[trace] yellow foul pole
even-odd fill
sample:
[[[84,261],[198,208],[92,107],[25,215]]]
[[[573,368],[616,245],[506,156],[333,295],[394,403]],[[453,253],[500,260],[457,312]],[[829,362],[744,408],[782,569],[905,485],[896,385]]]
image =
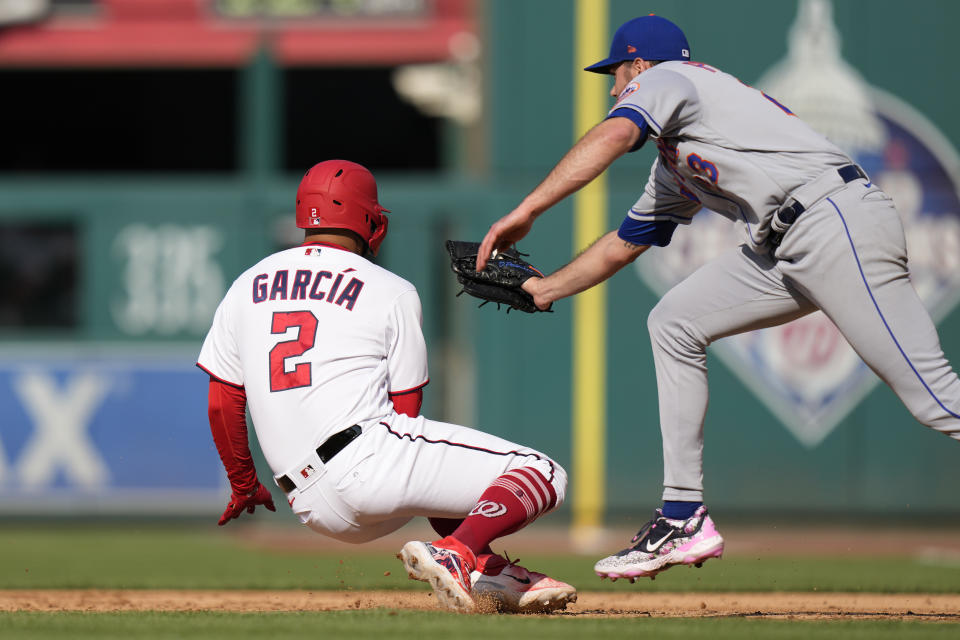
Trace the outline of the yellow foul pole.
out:
[[[605,498],[606,376],[606,285],[601,284],[573,297],[572,453],[571,491],[573,518],[573,537],[585,545],[590,545],[601,529]],[[582,67],[606,56],[609,41],[608,24],[608,0],[575,0],[574,29],[575,33],[574,108],[574,139],[578,139],[588,130],[602,120],[608,109],[609,78],[582,71]],[[580,252],[607,231],[607,197],[606,176],[602,175],[574,195],[574,252]]]

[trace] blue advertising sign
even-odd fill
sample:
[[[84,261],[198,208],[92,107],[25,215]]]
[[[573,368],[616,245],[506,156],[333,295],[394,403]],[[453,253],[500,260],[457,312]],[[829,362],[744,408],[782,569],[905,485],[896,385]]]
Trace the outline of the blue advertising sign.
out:
[[[183,514],[218,511],[230,493],[206,419],[207,376],[194,366],[195,351],[186,349],[154,353],[105,351],[100,347],[58,347],[55,355],[0,354],[0,513],[110,513]]]

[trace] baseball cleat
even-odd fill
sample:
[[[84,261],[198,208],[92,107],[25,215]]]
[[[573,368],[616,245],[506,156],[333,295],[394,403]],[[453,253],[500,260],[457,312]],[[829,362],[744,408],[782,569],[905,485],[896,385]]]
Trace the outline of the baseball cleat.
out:
[[[495,554],[480,554],[478,558],[476,570],[471,574],[472,582],[472,594],[479,609],[486,611],[496,611],[520,613],[547,612],[566,608],[567,604],[577,600],[576,590],[573,586],[553,579],[541,573],[530,571],[513,561]]]
[[[471,568],[465,558],[455,551],[441,546],[442,540],[432,543],[413,541],[404,544],[399,556],[410,578],[417,580],[428,582],[437,596],[439,603],[446,608],[463,613],[474,612],[476,608],[471,592]]]
[[[688,520],[673,520],[663,517],[660,508],[655,511],[653,519],[646,523],[631,541],[632,546],[597,562],[593,570],[602,578],[607,576],[612,580],[619,578],[629,578],[646,577],[654,578],[656,574],[678,564],[701,566],[706,559],[722,557],[724,542],[707,512],[706,507],[702,505]]]

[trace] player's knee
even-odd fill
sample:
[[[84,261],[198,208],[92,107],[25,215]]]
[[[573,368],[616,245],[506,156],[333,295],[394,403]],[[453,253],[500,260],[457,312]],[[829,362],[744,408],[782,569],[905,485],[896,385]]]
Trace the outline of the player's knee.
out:
[[[669,295],[660,299],[650,312],[647,319],[647,327],[651,337],[655,339],[667,337],[671,334],[676,332],[677,324],[677,314],[669,300]]]
[[[955,439],[960,440],[960,420],[957,419],[956,414],[945,410],[940,405],[933,403],[924,403],[918,407],[907,405],[907,407],[918,422],[925,426],[945,434]]]
[[[332,527],[316,518],[311,518],[304,524],[314,531],[323,535],[345,543],[356,544],[364,544],[380,538],[391,531],[384,530],[382,527],[374,526],[367,526],[347,525]],[[409,517],[403,521],[408,521]]]
[[[666,299],[661,299],[655,307],[649,312],[647,320],[647,327],[652,341],[655,346],[665,347],[669,344],[675,342],[678,331],[678,326],[677,319]]]
[[[333,526],[313,511],[300,514],[301,523],[316,532],[339,541],[356,544],[367,542],[373,538],[367,538],[368,533],[356,526],[352,526],[345,522],[339,523]]]
[[[563,503],[568,480],[567,473],[564,468],[555,462],[553,462],[554,467],[553,472],[553,479],[551,483],[556,494],[556,502],[554,508],[558,507]]]
[[[667,295],[649,312],[647,320],[647,328],[654,348],[671,352],[698,353],[704,349],[709,344],[709,340],[678,310]]]

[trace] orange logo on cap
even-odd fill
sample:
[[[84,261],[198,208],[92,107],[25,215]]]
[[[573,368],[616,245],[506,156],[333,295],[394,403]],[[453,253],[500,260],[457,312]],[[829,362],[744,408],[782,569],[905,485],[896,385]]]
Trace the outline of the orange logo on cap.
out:
[[[627,48],[627,52],[630,53],[634,53],[637,51],[636,47],[632,46],[633,45],[628,45]]]

